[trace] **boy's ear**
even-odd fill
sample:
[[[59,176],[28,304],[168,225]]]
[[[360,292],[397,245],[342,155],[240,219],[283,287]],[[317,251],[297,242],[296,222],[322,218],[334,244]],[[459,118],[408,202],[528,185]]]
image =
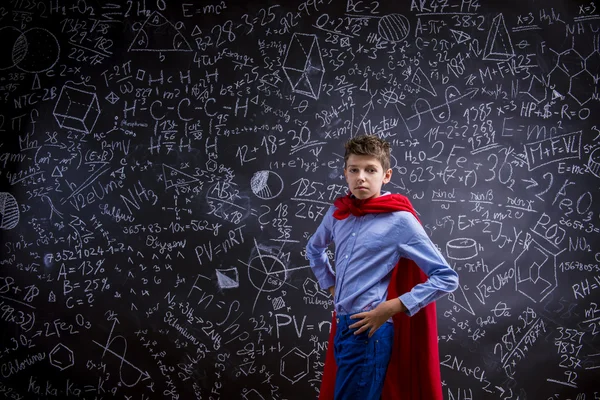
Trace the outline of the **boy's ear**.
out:
[[[388,169],[385,174],[383,182],[385,184],[390,182],[392,174],[393,169]]]

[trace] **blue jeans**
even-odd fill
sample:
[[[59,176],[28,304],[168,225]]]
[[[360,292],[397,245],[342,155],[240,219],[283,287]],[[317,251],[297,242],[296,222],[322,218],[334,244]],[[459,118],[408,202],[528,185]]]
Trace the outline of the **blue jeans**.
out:
[[[392,323],[386,322],[375,332],[371,338],[368,337],[368,330],[358,335],[354,335],[355,329],[350,329],[349,325],[355,324],[359,319],[349,319],[350,315],[337,315],[337,327],[334,340],[334,351],[337,367],[335,387],[335,400],[349,400],[353,399],[368,400],[376,400],[380,399],[384,381],[390,357],[393,342],[394,328]]]

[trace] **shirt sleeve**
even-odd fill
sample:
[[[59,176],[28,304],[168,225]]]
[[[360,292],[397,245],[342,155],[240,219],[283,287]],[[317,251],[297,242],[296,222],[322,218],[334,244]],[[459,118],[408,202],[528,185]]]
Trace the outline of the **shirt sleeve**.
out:
[[[335,284],[335,277],[326,252],[329,244],[333,241],[332,231],[333,219],[333,212],[335,208],[332,206],[324,216],[319,226],[316,231],[309,240],[306,247],[306,253],[310,266],[314,273],[321,288],[326,290]]]
[[[403,212],[403,220],[399,227],[401,231],[400,236],[399,249],[401,256],[413,260],[417,265],[429,278],[423,283],[415,285],[411,291],[403,294],[399,298],[407,309],[407,315],[412,316],[422,308],[446,294],[455,290],[458,286],[458,274],[450,266],[426,233],[417,219],[410,212]]]

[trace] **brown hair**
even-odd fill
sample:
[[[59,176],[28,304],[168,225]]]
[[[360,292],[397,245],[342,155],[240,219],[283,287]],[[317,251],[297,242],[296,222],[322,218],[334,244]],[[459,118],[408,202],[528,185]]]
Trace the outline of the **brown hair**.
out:
[[[378,159],[382,166],[384,172],[390,168],[391,147],[388,142],[374,135],[361,135],[348,140],[345,144],[345,153],[344,160],[346,165],[348,159],[351,154],[372,156]]]

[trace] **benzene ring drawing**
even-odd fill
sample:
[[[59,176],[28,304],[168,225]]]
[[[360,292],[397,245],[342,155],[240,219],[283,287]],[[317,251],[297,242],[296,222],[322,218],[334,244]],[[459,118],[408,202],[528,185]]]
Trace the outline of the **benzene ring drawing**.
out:
[[[536,303],[543,301],[558,286],[556,260],[556,256],[546,250],[534,240],[515,258],[514,264],[517,275],[517,290],[522,294]]]
[[[296,347],[294,347],[280,359],[280,372],[281,376],[289,380],[293,385],[297,382],[308,375],[310,370],[310,364],[309,355]]]
[[[320,94],[320,90],[325,71],[324,65],[318,42],[317,36],[313,34],[294,33],[290,41],[283,64],[283,70],[291,86],[293,92],[305,95],[314,99],[318,99]]]
[[[49,360],[50,364],[62,371],[74,365],[74,354],[72,350],[63,344],[59,343],[54,347],[48,355]]]

